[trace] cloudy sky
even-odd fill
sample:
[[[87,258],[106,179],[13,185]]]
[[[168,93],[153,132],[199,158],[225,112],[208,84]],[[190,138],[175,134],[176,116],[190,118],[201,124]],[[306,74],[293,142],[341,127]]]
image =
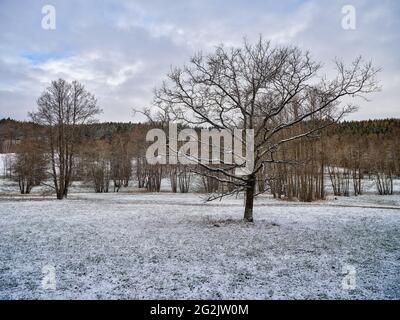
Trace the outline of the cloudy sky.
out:
[[[234,46],[239,45],[245,35],[251,41],[261,35],[277,44],[291,44],[310,50],[315,60],[323,62],[328,72],[334,58],[339,57],[348,62],[360,54],[383,69],[379,76],[382,91],[370,96],[371,102],[360,102],[360,109],[349,118],[356,119],[400,117],[400,1],[394,0],[369,1],[289,0],[274,1],[260,0],[252,1],[224,0],[147,0],[143,1],[91,0],[48,0],[44,1],[26,0],[0,0],[0,118],[7,117],[27,120],[27,112],[35,109],[37,98],[51,81],[60,77],[79,80],[96,96],[103,111],[100,120],[117,121],[136,121],[141,119],[133,115],[132,108],[139,108],[151,104],[153,88],[159,84],[172,65],[182,65],[196,52],[200,50],[207,52],[220,43]],[[42,28],[42,7],[51,4],[56,10],[56,30],[46,30]],[[353,5],[356,11],[356,30],[347,30],[342,27],[343,5]]]

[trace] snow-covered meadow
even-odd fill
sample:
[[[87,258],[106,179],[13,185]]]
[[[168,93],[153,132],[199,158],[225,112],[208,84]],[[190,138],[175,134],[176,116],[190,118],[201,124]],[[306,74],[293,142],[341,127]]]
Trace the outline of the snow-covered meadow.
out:
[[[395,188],[396,196],[376,196],[373,180],[364,180],[365,195],[354,197],[330,197],[326,200],[312,203],[290,202],[272,199],[269,195],[258,196],[255,205],[255,224],[242,223],[243,199],[232,197],[206,204],[201,194],[171,194],[168,179],[163,180],[161,193],[145,193],[132,186],[119,193],[95,194],[91,187],[78,182],[73,184],[69,198],[62,201],[56,200],[50,189],[44,186],[34,188],[31,195],[19,195],[17,182],[0,178],[0,299],[121,299],[136,298],[183,299],[187,298],[212,299],[400,299],[400,183],[396,179]],[[45,287],[49,271],[54,272],[55,288]],[[331,191],[328,182],[327,193]]]
[[[214,299],[355,299],[400,299],[400,197],[368,195],[306,204],[274,200],[267,196],[258,197],[255,207],[255,224],[242,223],[243,199],[232,198],[205,204],[199,194],[143,193],[134,192],[101,194],[72,193],[67,200],[60,201],[39,194],[24,197],[5,195],[0,198],[0,299],[97,299],[158,298],[183,299],[187,298]],[[55,289],[42,285],[49,268],[55,271]]]

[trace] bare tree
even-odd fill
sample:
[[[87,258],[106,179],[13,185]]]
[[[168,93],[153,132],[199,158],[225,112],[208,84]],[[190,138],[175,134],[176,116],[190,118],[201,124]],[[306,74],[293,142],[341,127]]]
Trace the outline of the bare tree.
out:
[[[253,222],[253,204],[256,193],[257,173],[264,168],[265,164],[285,161],[276,158],[277,150],[286,143],[306,137],[336,122],[349,112],[353,111],[355,107],[347,104],[341,108],[342,98],[360,96],[378,90],[375,77],[377,72],[370,63],[364,63],[360,56],[348,68],[339,59],[335,63],[338,74],[330,81],[322,74],[322,66],[311,59],[309,52],[304,52],[298,48],[289,46],[275,47],[261,37],[254,45],[245,41],[241,48],[227,48],[222,45],[218,46],[213,53],[206,55],[199,53],[190,60],[190,64],[181,68],[172,68],[166,81],[155,92],[155,106],[159,109],[153,116],[179,122],[184,126],[200,126],[217,129],[254,129],[254,168],[245,175],[238,175],[232,172],[233,167],[229,165],[216,168],[198,161],[198,165],[206,169],[204,174],[216,177],[215,173],[220,174],[219,181],[235,186],[222,194],[209,196],[209,201],[234,192],[245,191],[245,205],[244,220]],[[300,123],[306,123],[300,133],[292,134],[290,129]]]
[[[131,139],[129,135],[116,134],[113,138],[111,144],[111,173],[114,184],[114,191],[118,192],[122,186],[127,187],[132,174],[132,157],[130,149]]]
[[[93,121],[94,116],[101,112],[93,95],[87,91],[83,85],[76,81],[69,83],[62,79],[52,82],[50,86],[44,91],[37,101],[38,107],[38,111],[30,113],[30,116],[35,123],[45,126],[47,130],[47,146],[51,161],[51,170],[50,174],[53,180],[55,192],[56,190],[57,199],[62,199],[67,196],[69,187],[72,181],[72,173],[76,151],[76,147],[79,141],[80,136],[79,132],[83,124],[89,123]]]
[[[93,140],[95,141],[88,142],[80,153],[80,158],[83,163],[85,180],[91,184],[97,193],[105,193],[109,192],[109,187],[112,176],[112,153],[110,144],[104,140]]]
[[[32,188],[39,185],[46,177],[47,160],[43,151],[42,147],[39,142],[31,139],[26,139],[17,145],[16,150],[16,154],[13,160],[12,169],[12,176],[14,180],[18,182],[21,194],[29,194]]]

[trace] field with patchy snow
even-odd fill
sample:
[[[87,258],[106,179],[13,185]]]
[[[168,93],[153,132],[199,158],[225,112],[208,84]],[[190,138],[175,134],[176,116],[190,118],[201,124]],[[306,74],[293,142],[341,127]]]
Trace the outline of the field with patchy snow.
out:
[[[379,197],[370,195],[308,204],[290,203],[262,197],[255,202],[255,224],[242,223],[243,200],[232,198],[217,202],[204,204],[198,195],[129,193],[113,194],[74,193],[64,202],[37,195],[22,197],[0,196],[0,299],[94,299],[163,298],[182,299],[188,298],[213,299],[355,299],[400,299],[400,196]],[[45,266],[55,267],[56,290],[42,288]],[[354,288],[350,289],[343,286],[349,266],[355,270]]]

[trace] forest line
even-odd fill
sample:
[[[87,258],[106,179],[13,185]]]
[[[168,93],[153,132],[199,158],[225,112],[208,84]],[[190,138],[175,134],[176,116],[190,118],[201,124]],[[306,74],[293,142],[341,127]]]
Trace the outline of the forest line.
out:
[[[374,179],[377,195],[393,194],[393,179],[400,176],[400,147],[398,140],[400,133],[400,119],[384,119],[382,120],[344,121],[331,126],[323,132],[288,143],[275,156],[276,160],[291,160],[284,163],[267,164],[257,175],[257,193],[268,192],[275,197],[291,200],[312,201],[326,198],[326,183],[331,184],[334,195],[343,196],[358,195],[363,193],[363,178]],[[92,187],[95,192],[116,192],[133,181],[139,187],[151,192],[160,191],[162,178],[169,178],[171,191],[184,193],[194,191],[191,181],[195,179],[196,171],[202,169],[181,165],[148,165],[145,160],[145,152],[148,144],[145,140],[146,132],[158,125],[149,123],[130,123],[107,122],[82,125],[78,147],[79,160],[74,166],[73,181],[83,181]],[[0,153],[14,153],[14,157],[5,157],[1,175],[19,183],[21,193],[29,193],[35,186],[42,185],[48,177],[47,173],[49,160],[41,143],[45,136],[45,127],[28,122],[21,122],[3,118],[0,122]],[[230,185],[220,181],[217,174],[214,178],[210,176],[197,176],[202,186],[195,191],[215,194],[229,191]]]

